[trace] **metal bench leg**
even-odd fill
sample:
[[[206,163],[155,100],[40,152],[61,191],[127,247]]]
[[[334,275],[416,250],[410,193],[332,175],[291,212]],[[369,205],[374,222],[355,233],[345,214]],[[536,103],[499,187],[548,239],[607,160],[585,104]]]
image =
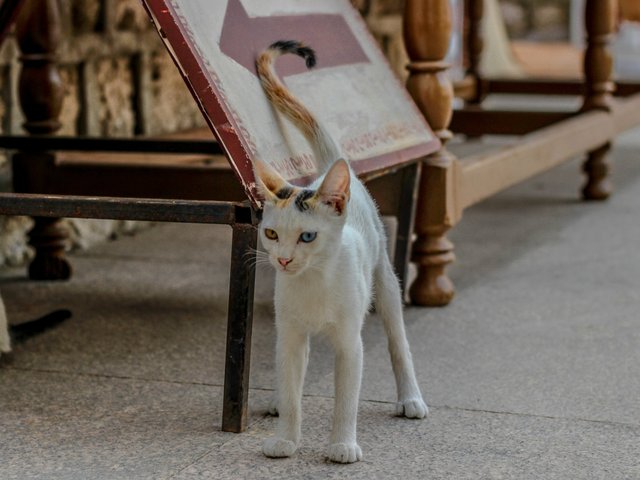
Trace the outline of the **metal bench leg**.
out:
[[[403,298],[404,300],[407,284],[408,270],[411,252],[412,234],[413,236],[415,210],[417,202],[417,191],[420,169],[421,164],[415,164],[402,169],[402,180],[401,197],[399,201],[396,216],[398,223],[395,249],[395,253],[393,261],[395,271],[400,281]]]
[[[244,431],[247,425],[247,415],[249,384],[250,360],[255,274],[255,250],[257,246],[257,231],[256,226],[250,223],[232,224],[233,234],[227,332],[222,430],[236,433]]]

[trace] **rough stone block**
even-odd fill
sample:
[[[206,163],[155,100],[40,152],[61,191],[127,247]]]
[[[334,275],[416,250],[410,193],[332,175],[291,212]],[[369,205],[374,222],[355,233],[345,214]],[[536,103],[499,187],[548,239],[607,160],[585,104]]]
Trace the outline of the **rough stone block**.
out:
[[[100,22],[100,15],[102,8],[101,0],[74,0],[71,5],[71,19],[72,29],[74,33],[81,33],[90,32],[98,30]]]
[[[133,110],[132,98],[133,92],[131,66],[128,58],[117,58],[98,61],[95,67],[95,79],[101,105],[93,107],[98,109],[98,116],[102,135],[111,136],[129,136],[134,134],[135,116]]]
[[[205,125],[203,117],[185,83],[168,54],[164,51],[151,56],[151,75],[150,90],[148,128],[149,134],[155,135],[189,129]]]
[[[60,70],[61,77],[65,87],[64,98],[62,108],[60,115],[60,120],[62,126],[58,133],[62,135],[75,135],[77,132],[77,123],[80,110],[79,97],[79,91],[78,74],[74,67],[67,67]]]
[[[116,0],[114,5],[115,9],[115,25],[117,30],[142,31],[149,29],[151,27],[149,18],[139,0]]]

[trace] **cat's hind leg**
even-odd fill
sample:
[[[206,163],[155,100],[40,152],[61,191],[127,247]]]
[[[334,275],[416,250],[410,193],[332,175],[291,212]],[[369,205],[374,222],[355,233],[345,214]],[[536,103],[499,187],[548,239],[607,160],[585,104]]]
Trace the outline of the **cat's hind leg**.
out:
[[[291,456],[297,448],[301,433],[301,399],[304,380],[308,359],[309,342],[308,335],[297,330],[286,326],[278,329],[276,350],[277,388],[277,402],[274,409],[279,416],[275,436],[266,439],[263,443],[263,452],[266,456],[277,458]]]
[[[396,414],[410,418],[424,418],[428,412],[428,408],[422,397],[416,378],[411,353],[404,326],[402,299],[399,283],[388,258],[385,254],[375,270],[374,276],[375,286],[375,303],[376,311],[381,315],[388,340],[388,345],[397,387],[397,395]]]

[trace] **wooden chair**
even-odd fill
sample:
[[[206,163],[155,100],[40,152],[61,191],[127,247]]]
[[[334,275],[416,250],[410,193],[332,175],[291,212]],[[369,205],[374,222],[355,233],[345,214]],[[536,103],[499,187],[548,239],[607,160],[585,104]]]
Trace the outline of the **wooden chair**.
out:
[[[581,193],[585,200],[605,200],[611,193],[608,153],[617,134],[640,124],[640,82],[621,82],[616,85],[612,79],[612,54],[609,47],[615,31],[617,0],[587,0],[585,15],[587,39],[584,55],[584,79],[565,80],[536,78],[515,79],[483,78],[478,68],[482,47],[480,27],[484,0],[466,0],[466,45],[468,66],[465,80],[456,86],[456,93],[466,100],[463,108],[453,111],[454,88],[445,73],[449,66],[444,61],[451,34],[451,14],[448,0],[407,0],[405,14],[405,40],[410,58],[408,88],[444,146],[441,150],[424,161],[417,209],[416,226],[417,239],[413,246],[413,260],[418,265],[418,276],[410,289],[411,300],[418,305],[444,305],[451,301],[455,290],[445,268],[455,259],[453,246],[446,233],[460,220],[464,209],[514,184],[579,155],[587,154],[583,169],[588,179]],[[583,98],[581,109],[573,112],[506,110],[485,110],[481,104],[487,95],[505,93],[544,95],[577,95]],[[473,137],[492,134],[517,136],[517,142],[492,153],[484,153],[458,159],[447,150],[446,143],[452,136],[451,131]]]
[[[66,234],[59,220],[67,217],[226,224],[233,228],[222,430],[240,432],[246,427],[254,279],[254,258],[257,245],[256,227],[260,214],[259,205],[247,195],[246,184],[241,182],[221,155],[226,152],[207,129],[169,137],[116,139],[54,136],[58,129],[63,87],[55,60],[61,34],[57,0],[26,0],[16,26],[16,36],[21,49],[20,101],[26,120],[24,126],[29,136],[0,136],[0,147],[18,151],[12,156],[15,194],[0,194],[0,214],[33,216],[36,224],[28,236],[37,253],[28,270],[32,279],[67,279],[71,274],[71,267],[65,256]],[[399,150],[386,155],[394,161],[382,166],[375,162],[358,170],[377,200],[382,214],[394,215],[398,220],[394,259],[395,267],[403,283],[406,276],[413,222],[420,153]],[[432,135],[432,142],[420,151],[436,149],[437,141]],[[164,155],[164,159],[152,158],[147,154]]]

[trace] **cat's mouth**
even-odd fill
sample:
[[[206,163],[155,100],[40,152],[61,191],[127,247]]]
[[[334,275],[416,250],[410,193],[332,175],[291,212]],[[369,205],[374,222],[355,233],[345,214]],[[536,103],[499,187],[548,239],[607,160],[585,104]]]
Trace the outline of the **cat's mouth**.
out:
[[[274,265],[277,271],[286,275],[294,276],[294,275],[298,274],[301,270],[298,265],[294,266],[290,264],[285,266],[282,266],[281,264],[278,264]]]
[[[290,267],[292,266],[281,267],[283,266],[278,266],[278,270],[284,274],[293,275],[299,272],[299,269],[295,268]]]

